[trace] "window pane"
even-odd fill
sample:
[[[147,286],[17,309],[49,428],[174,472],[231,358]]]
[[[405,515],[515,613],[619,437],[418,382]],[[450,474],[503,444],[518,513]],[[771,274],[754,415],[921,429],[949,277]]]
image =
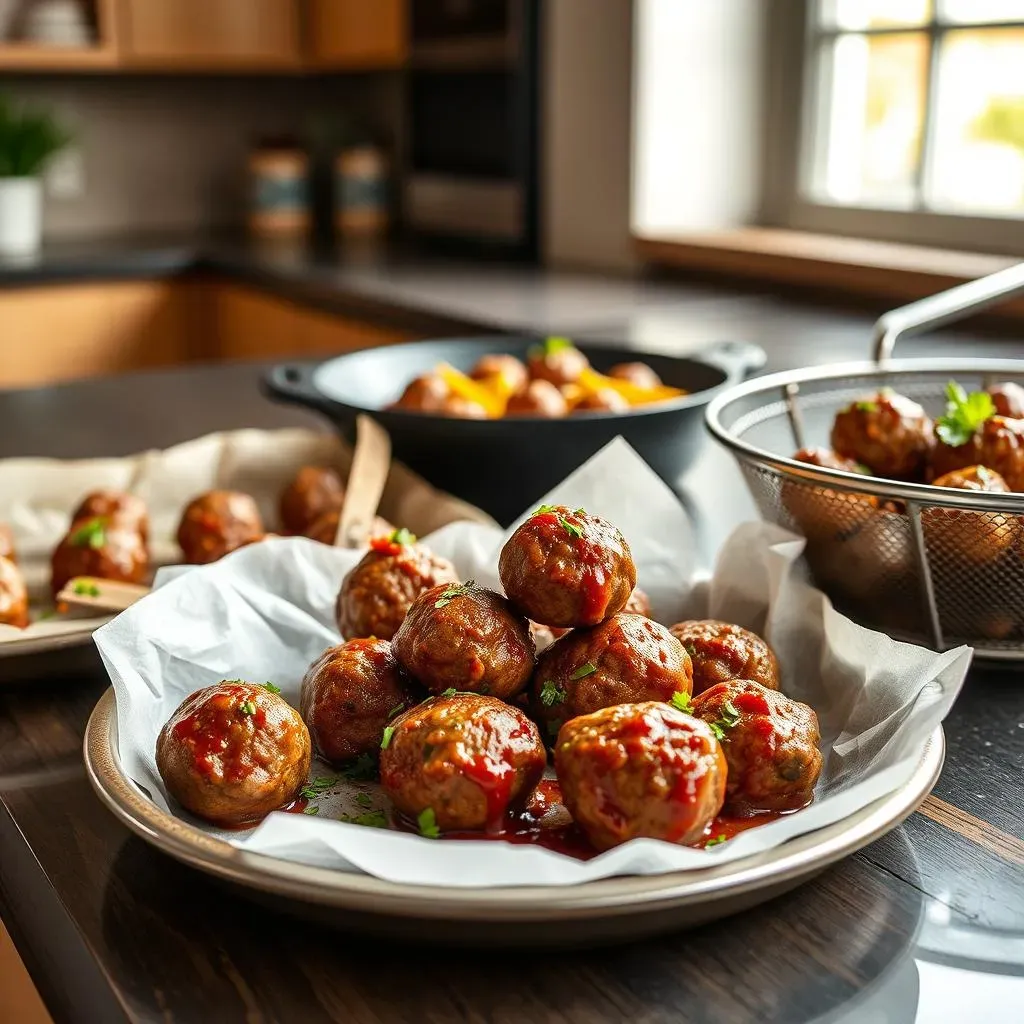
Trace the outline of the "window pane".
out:
[[[943,20],[952,22],[971,23],[1001,21],[1024,21],[1024,0],[940,0],[940,13]]]
[[[913,206],[925,106],[929,39],[924,33],[875,36],[841,35],[822,54],[819,71],[819,92],[823,106],[817,121],[820,130],[809,138],[813,158],[812,191],[828,202],[903,207]]]
[[[931,15],[931,0],[819,0],[819,20],[824,26],[855,30],[899,26],[917,26],[927,22]],[[965,0],[969,3],[974,0]]]
[[[940,55],[934,145],[926,180],[926,202],[936,208],[1019,214],[1024,208],[1024,28],[949,32]]]

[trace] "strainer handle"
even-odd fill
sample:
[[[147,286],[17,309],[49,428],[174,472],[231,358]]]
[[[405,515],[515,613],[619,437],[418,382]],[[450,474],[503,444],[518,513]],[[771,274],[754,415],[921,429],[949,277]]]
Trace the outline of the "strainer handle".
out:
[[[956,321],[1000,302],[1024,290],[1024,262],[938,293],[888,312],[877,321],[874,328],[875,358],[878,363],[883,363],[890,358],[897,340]]]

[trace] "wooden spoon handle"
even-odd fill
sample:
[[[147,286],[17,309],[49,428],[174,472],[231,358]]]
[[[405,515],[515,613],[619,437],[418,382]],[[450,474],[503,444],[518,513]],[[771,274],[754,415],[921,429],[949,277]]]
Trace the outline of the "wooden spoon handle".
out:
[[[358,547],[365,543],[370,533],[390,470],[391,443],[388,433],[368,415],[359,415],[356,422],[356,443],[335,539],[335,547]]]

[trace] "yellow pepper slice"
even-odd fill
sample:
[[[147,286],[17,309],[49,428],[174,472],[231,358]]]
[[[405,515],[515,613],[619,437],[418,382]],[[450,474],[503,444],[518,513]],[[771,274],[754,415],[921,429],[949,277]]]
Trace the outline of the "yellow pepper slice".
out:
[[[492,389],[472,379],[447,363],[440,363],[436,368],[436,372],[449,386],[454,393],[467,400],[481,405],[486,411],[489,418],[499,418],[504,414],[507,398],[498,394]]]
[[[688,392],[666,385],[660,385],[653,388],[643,388],[629,381],[608,377],[588,367],[580,374],[579,383],[591,393],[607,388],[617,391],[630,405],[637,406],[660,402],[683,396]]]

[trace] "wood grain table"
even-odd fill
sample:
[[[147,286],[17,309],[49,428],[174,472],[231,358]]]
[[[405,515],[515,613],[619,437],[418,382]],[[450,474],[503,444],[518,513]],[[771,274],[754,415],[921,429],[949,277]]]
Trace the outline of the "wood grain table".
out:
[[[685,1022],[928,1021],[1019,1020],[1021,975],[1024,971],[1024,692],[1020,673],[975,669],[946,724],[947,763],[934,793],[904,825],[805,886],[751,912],[701,929],[623,947],[563,952],[453,950],[432,944],[400,945],[313,926],[253,903],[152,850],[122,827],[95,798],[84,777],[80,749],[85,721],[107,683],[93,658],[80,666],[72,661],[46,678],[5,678],[0,686],[0,913],[55,1022],[356,1022],[370,1024]],[[240,365],[152,374],[0,396],[0,454],[117,455],[230,427],[314,424],[305,414],[270,405],[257,394],[258,366]],[[729,459],[709,446],[687,482],[686,496],[710,547],[732,523],[751,514],[750,502]],[[797,363],[800,353],[788,348],[783,361]],[[748,336],[757,337],[758,319],[752,316]],[[961,1016],[969,1005],[984,1016]]]

